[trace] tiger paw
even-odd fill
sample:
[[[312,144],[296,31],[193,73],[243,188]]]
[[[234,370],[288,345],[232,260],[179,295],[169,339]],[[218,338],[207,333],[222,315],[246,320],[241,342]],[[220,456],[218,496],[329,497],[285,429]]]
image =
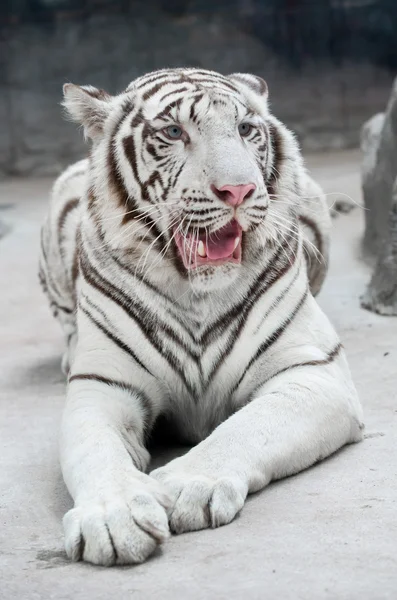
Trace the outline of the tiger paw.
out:
[[[74,561],[83,560],[94,564],[106,566],[140,563],[150,556],[159,544],[166,540],[169,536],[169,529],[166,509],[169,508],[169,501],[166,495],[162,496],[167,500],[162,504],[152,495],[143,489],[121,497],[117,495],[100,500],[95,500],[78,505],[67,513],[63,520],[65,536],[65,547],[68,557]]]
[[[243,507],[248,489],[245,483],[234,477],[224,477],[214,478],[198,475],[193,472],[176,472],[166,466],[152,471],[151,476],[164,484],[175,504],[169,514],[169,522],[171,531],[178,534],[185,532],[198,530],[210,527],[214,528],[230,523]]]

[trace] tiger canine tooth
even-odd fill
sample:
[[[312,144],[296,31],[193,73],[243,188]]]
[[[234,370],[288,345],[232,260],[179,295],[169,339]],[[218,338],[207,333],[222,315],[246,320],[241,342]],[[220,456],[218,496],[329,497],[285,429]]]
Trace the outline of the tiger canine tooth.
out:
[[[205,247],[203,241],[199,241],[197,252],[203,258],[207,256],[206,254]]]
[[[240,237],[236,237],[234,245],[233,252],[235,251],[240,241]]]

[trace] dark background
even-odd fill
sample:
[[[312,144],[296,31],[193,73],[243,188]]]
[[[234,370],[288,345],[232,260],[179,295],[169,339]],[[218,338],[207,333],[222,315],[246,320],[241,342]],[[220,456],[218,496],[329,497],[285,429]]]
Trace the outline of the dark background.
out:
[[[256,72],[268,81],[273,112],[296,131],[305,150],[317,150],[358,146],[361,122],[385,106],[397,64],[397,0],[16,0],[2,0],[0,7],[0,175],[54,174],[84,152],[81,137],[73,126],[63,120],[59,106],[62,84],[67,81],[98,86],[114,93],[123,90],[132,79],[150,70],[175,66],[198,66],[224,72],[243,71]]]

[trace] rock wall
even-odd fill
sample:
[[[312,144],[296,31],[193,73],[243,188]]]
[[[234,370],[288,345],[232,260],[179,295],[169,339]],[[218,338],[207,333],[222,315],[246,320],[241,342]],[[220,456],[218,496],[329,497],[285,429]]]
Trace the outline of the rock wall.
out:
[[[304,148],[311,150],[357,146],[361,122],[384,107],[391,81],[390,73],[367,65],[345,64],[338,67],[325,63],[289,69],[256,37],[243,30],[235,20],[229,20],[224,13],[221,17],[201,14],[178,17],[152,10],[141,1],[127,14],[96,14],[79,20],[58,18],[53,22],[31,25],[11,25],[3,28],[0,45],[0,175],[56,174],[67,164],[81,156],[85,151],[82,139],[75,127],[63,119],[60,106],[62,84],[67,81],[98,86],[114,93],[123,89],[134,78],[148,71],[162,67],[199,66],[224,72],[251,71],[263,76],[268,81],[274,113],[296,131]]]
[[[396,78],[385,112],[376,115],[364,124],[362,132],[362,148],[364,156],[362,172],[362,181],[366,225],[363,245],[364,255],[375,260],[375,267],[372,278],[364,295],[361,302],[363,307],[378,313],[388,315],[397,315],[397,80]]]

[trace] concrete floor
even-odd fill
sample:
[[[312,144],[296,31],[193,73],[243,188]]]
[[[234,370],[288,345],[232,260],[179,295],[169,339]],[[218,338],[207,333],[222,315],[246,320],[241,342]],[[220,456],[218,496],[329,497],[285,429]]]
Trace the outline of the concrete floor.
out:
[[[63,485],[57,461],[57,434],[65,388],[60,369],[62,342],[59,327],[52,318],[37,282],[38,233],[46,208],[49,180],[8,181],[0,185],[0,204],[12,206],[0,211],[0,216],[12,230],[0,242],[0,382],[0,598],[5,600],[142,598],[163,600],[180,599],[318,600],[327,599],[393,600],[397,599],[397,319],[377,316],[360,309],[358,298],[368,279],[368,269],[356,259],[363,222],[362,208],[336,220],[331,270],[319,301],[340,332],[365,409],[367,430],[365,442],[346,448],[333,457],[299,475],[274,484],[250,498],[240,517],[228,527],[174,537],[144,565],[107,570],[83,564],[70,564],[63,553],[61,517],[71,503]],[[358,156],[354,153],[309,157],[309,164],[328,192],[346,192],[359,201]]]

